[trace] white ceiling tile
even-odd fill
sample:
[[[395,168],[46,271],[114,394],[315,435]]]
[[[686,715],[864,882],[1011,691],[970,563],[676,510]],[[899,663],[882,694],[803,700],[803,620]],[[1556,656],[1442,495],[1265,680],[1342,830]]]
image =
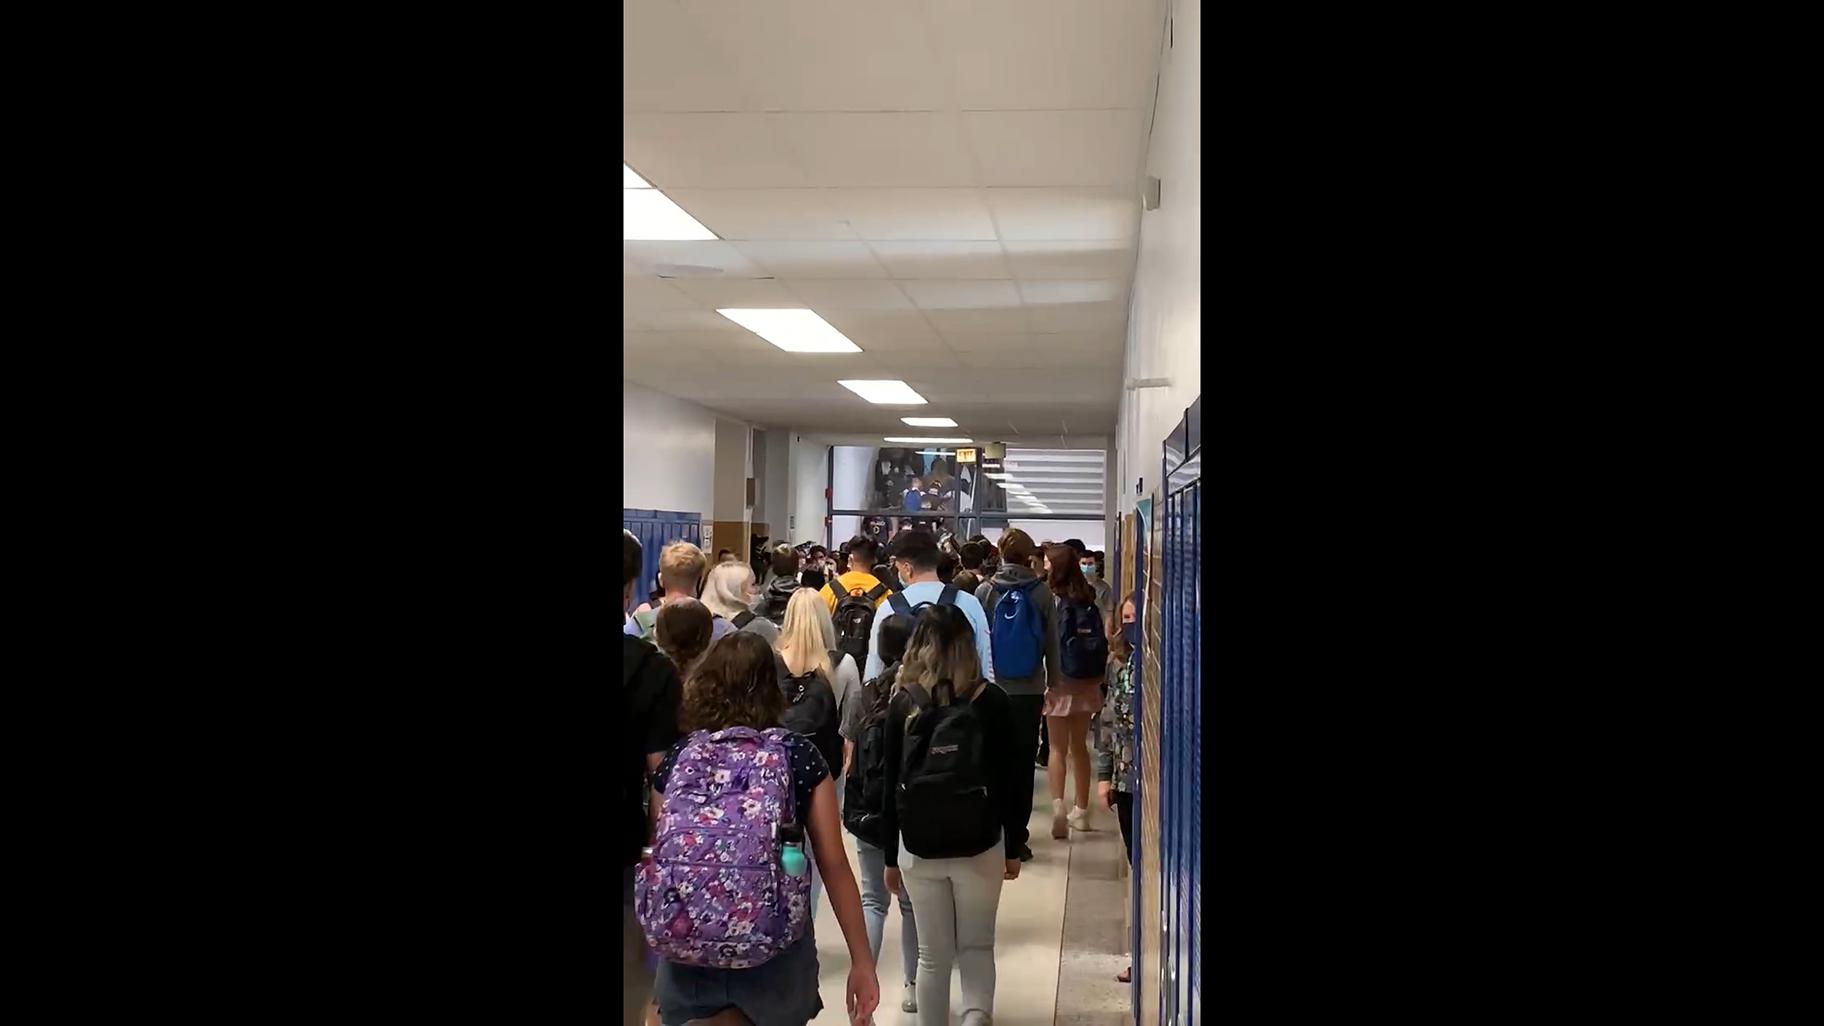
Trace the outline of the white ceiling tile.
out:
[[[676,188],[733,188],[798,187],[811,184],[777,139],[778,126],[769,115],[749,113],[696,113],[688,114],[626,114],[623,119],[623,160],[647,181],[668,194]]]
[[[983,369],[1023,369],[1042,370],[1054,368],[1085,369],[1120,368],[1119,353],[1112,357],[1105,354],[1070,351],[1056,351],[1017,349],[988,349],[957,352],[957,358],[966,368]]]
[[[744,255],[771,274],[783,278],[812,278],[845,279],[886,278],[887,273],[864,243],[831,241],[749,241],[735,244]]]
[[[1164,37],[1164,0],[935,0],[924,0],[935,46],[954,66],[956,95],[965,110],[1144,108],[1150,99]]]
[[[878,241],[870,244],[874,253],[892,276],[901,279],[935,279],[1012,278],[1000,243],[951,241],[902,242]]]
[[[827,311],[896,311],[915,312],[911,302],[896,284],[888,281],[877,281],[794,279],[786,285],[792,293],[803,299],[808,306],[827,315]]]
[[[667,282],[652,278],[623,278],[623,305],[626,310],[637,312],[698,309],[700,305]]]
[[[727,54],[758,104],[767,110],[881,111],[941,109],[949,105],[948,88],[936,65],[918,9],[902,0],[795,0],[731,3],[726,0],[682,0],[701,33]]]
[[[1014,282],[1006,280],[903,281],[900,286],[919,308],[928,312],[946,310],[973,309],[1018,308],[1023,304]]]
[[[826,191],[813,189],[667,189],[668,196],[705,226],[725,240],[852,240],[859,237],[830,202]]]
[[[624,256],[647,268],[649,273],[662,277],[674,277],[675,269],[701,267],[714,268],[731,277],[763,277],[768,272],[752,262],[730,243],[722,241],[629,241],[623,240]]]
[[[831,190],[830,195],[835,205],[861,238],[869,240],[967,240],[990,241],[997,238],[994,222],[979,189],[872,189],[854,188]]]
[[[658,332],[738,332],[747,330],[711,309],[699,306],[695,309],[655,311],[627,315],[641,329]]]
[[[1022,279],[1068,279],[1113,278],[1125,281],[1131,278],[1136,254],[1131,243],[1107,241],[1095,242],[1059,241],[1009,241],[1002,244],[1013,276]]]
[[[942,339],[919,311],[913,309],[872,311],[813,308],[828,322],[865,351],[912,347],[938,348],[942,346]]]
[[[627,112],[731,111],[747,109],[748,99],[722,55],[709,49],[703,36],[672,0],[629,0],[623,4],[623,110]]]
[[[952,332],[944,334],[946,345],[958,353],[991,350],[1018,350],[1022,351],[1041,350],[1047,347],[1050,340],[1061,336],[1037,334],[1026,332],[975,333]]]
[[[1127,240],[1136,233],[1139,211],[1137,197],[1130,190],[1074,188],[993,188],[984,191],[1004,240]]]
[[[1032,304],[1028,307],[1030,329],[1036,332],[1088,332],[1118,330],[1125,326],[1127,315],[1127,304],[1123,301]]]
[[[985,186],[1100,186],[1132,188],[1137,179],[1142,156],[1140,111],[1128,110],[1011,111],[965,113],[968,134],[980,162]]]
[[[1022,307],[1006,308],[974,308],[925,310],[925,317],[938,332],[947,337],[952,334],[1001,333],[1019,333],[1029,330],[1026,310]]]
[[[951,187],[980,185],[958,116],[947,113],[793,113],[773,115],[782,139],[814,185],[845,187]]]
[[[1125,298],[1125,283],[1116,279],[1060,280],[1021,281],[1019,288],[1023,301],[1028,305],[1115,302]]]
[[[802,308],[805,304],[774,280],[678,279],[669,283],[702,306],[713,310],[725,308]]]

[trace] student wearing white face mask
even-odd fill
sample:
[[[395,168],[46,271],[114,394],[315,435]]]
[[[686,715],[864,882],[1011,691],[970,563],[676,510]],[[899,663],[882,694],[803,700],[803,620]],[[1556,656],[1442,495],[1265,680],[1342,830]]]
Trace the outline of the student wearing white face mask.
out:
[[[1063,543],[1074,551],[1083,575],[1088,579],[1095,594],[1095,602],[1104,620],[1114,615],[1114,600],[1113,589],[1102,577],[1099,563],[1086,548],[1080,539],[1068,539]]]

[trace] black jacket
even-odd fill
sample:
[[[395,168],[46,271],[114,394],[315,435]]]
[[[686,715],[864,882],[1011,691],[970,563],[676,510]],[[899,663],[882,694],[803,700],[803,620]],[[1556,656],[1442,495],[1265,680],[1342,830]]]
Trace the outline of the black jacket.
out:
[[[623,682],[618,704],[623,740],[620,748],[618,814],[624,842],[624,866],[637,864],[648,831],[648,815],[645,787],[647,754],[666,752],[679,738],[678,721],[681,686],[672,662],[647,641],[623,634]]]
[[[786,576],[773,579],[755,601],[753,611],[778,626],[782,626],[787,605],[792,595],[801,585],[795,577]]]
[[[1002,841],[1006,859],[1016,859],[1028,839],[1027,823],[1031,814],[1032,769],[1027,760],[1018,758],[1019,744],[988,744],[986,754],[990,764],[984,773],[996,808],[1000,809]],[[898,868],[900,840],[896,795],[901,775],[904,744],[904,723],[916,708],[915,700],[903,690],[898,690],[890,701],[885,734],[885,803],[882,832],[886,866]],[[984,736],[991,739],[1011,739],[1017,734],[1007,695],[993,682],[986,683],[973,700],[981,717]]]

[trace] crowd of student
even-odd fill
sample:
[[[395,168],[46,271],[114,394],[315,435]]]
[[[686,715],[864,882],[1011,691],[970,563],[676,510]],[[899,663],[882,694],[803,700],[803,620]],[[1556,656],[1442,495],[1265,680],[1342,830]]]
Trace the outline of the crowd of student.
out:
[[[660,552],[657,588],[633,609],[642,551],[637,538],[624,531],[623,730],[619,802],[633,842],[624,854],[625,1024],[803,1026],[823,1009],[812,926],[819,893],[827,893],[850,955],[845,1001],[852,1022],[867,1023],[880,1001],[876,966],[891,902],[901,910],[903,1008],[922,1026],[949,1024],[951,967],[960,969],[964,1026],[990,1026],[993,1011],[995,924],[1001,890],[1033,856],[1027,831],[1036,763],[1048,769],[1053,839],[1089,826],[1093,736],[1099,797],[1116,815],[1131,858],[1134,605],[1131,596],[1117,611],[1101,558],[1075,541],[1040,546],[1018,529],[961,543],[912,527],[895,537],[884,560],[875,539],[857,536],[836,553],[777,547],[762,575],[724,549],[715,565],[691,542],[673,542]],[[860,876],[849,864],[840,830],[855,836]]]

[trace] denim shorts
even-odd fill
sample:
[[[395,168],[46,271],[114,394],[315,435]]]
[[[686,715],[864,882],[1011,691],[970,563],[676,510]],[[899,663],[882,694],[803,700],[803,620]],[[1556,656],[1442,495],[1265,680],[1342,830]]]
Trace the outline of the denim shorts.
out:
[[[717,969],[660,962],[655,985],[662,1026],[680,1026],[692,1019],[709,1017],[731,1006],[739,1009],[757,1026],[804,1026],[824,1009],[819,993],[819,970],[813,924],[809,924],[800,940],[763,965],[746,969]]]

